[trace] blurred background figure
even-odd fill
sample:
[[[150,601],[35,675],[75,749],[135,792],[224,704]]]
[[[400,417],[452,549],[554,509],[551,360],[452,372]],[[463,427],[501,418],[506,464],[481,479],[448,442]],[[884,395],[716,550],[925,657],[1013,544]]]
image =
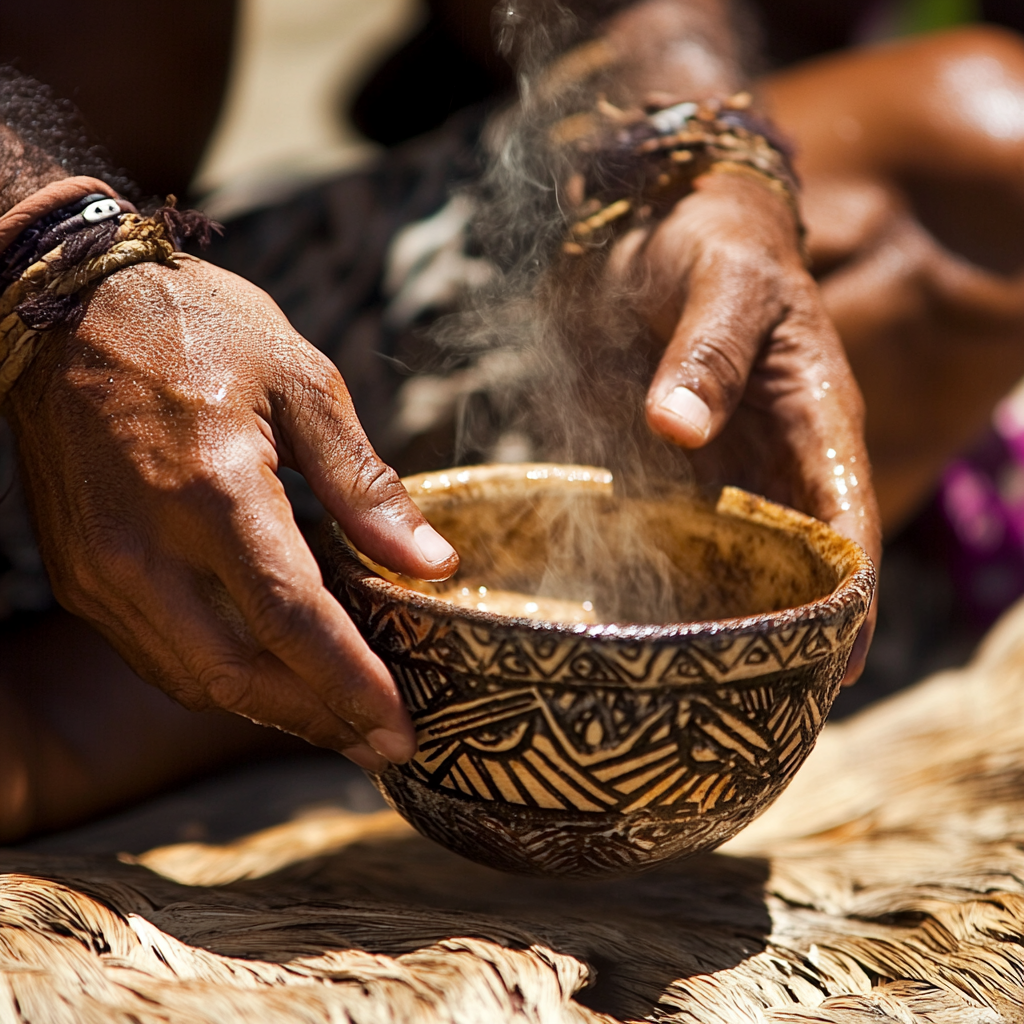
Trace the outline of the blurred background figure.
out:
[[[358,165],[380,150],[432,130],[455,112],[513,88],[511,69],[493,50],[489,0],[176,0],[99,0],[89,5],[53,0],[41,7],[4,0],[0,5],[0,60],[50,85],[58,95],[74,101],[94,135],[145,192],[211,197],[223,189],[224,201],[211,204],[222,215],[268,194],[281,183]],[[750,0],[747,30],[759,69],[768,71],[853,45],[983,21],[1024,32],[1024,4],[1007,0]]]

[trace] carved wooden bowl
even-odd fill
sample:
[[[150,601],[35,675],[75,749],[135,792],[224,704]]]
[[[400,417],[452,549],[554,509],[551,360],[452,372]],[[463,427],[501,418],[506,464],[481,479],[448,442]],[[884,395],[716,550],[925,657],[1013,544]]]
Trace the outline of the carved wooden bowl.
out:
[[[721,845],[776,799],[810,752],[835,696],[874,590],[875,572],[863,550],[816,520],[736,489],[723,489],[715,504],[677,495],[654,499],[617,498],[608,471],[586,467],[529,464],[480,466],[412,477],[404,482],[430,522],[458,548],[463,561],[456,579],[439,586],[396,576],[355,553],[335,526],[327,555],[335,592],[394,676],[418,728],[419,754],[407,765],[390,767],[375,780],[390,803],[422,833],[468,858],[511,872],[594,877],[632,872]]]

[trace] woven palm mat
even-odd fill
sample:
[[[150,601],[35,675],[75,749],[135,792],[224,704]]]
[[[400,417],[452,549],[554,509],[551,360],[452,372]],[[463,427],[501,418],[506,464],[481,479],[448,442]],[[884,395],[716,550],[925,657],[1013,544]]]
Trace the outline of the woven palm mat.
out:
[[[133,858],[69,857],[0,850],[0,1022],[355,1022],[370,1024],[635,1021],[737,1022],[944,1023],[1024,1021],[1024,607],[1018,607],[997,627],[968,668],[940,675],[826,732],[810,761],[780,802],[725,850],[635,878],[599,884],[520,879],[469,864],[416,835],[393,814],[322,811],[224,845],[178,844]]]

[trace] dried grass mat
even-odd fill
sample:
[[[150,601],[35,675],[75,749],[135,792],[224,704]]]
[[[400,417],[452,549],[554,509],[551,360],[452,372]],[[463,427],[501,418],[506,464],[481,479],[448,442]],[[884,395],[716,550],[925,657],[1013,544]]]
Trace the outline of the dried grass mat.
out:
[[[826,732],[808,765],[775,808],[721,852],[613,884],[514,879],[470,864],[417,836],[390,812],[367,814],[325,811],[223,845],[177,844],[125,861],[0,851],[0,1022],[211,1022],[358,1022],[362,1024],[637,1021],[958,1024],[1024,1020],[1024,606],[1009,613],[966,669],[940,675]]]

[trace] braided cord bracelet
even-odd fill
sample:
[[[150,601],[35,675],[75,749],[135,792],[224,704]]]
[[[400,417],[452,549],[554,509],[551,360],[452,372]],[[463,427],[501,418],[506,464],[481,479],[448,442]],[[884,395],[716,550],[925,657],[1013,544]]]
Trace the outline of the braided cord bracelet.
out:
[[[55,297],[69,297],[77,294],[96,282],[124,268],[146,262],[171,264],[176,260],[194,258],[177,252],[166,236],[163,223],[134,214],[125,214],[120,218],[115,241],[108,250],[64,269],[62,265],[62,246],[58,246],[39,261],[31,265],[0,297],[0,405],[4,401],[18,379],[38,352],[46,333],[60,325],[56,323],[28,325],[18,307],[44,294]]]
[[[177,211],[173,197],[151,217],[144,217],[101,182],[87,177],[57,182],[35,194],[0,219],[0,284],[7,284],[0,297],[0,407],[41,348],[46,334],[79,318],[85,312],[78,295],[105,278],[125,268],[147,262],[171,266],[196,257],[177,251],[182,238],[196,236],[204,244],[219,226],[193,211]],[[68,195],[76,191],[80,194],[68,203]]]

